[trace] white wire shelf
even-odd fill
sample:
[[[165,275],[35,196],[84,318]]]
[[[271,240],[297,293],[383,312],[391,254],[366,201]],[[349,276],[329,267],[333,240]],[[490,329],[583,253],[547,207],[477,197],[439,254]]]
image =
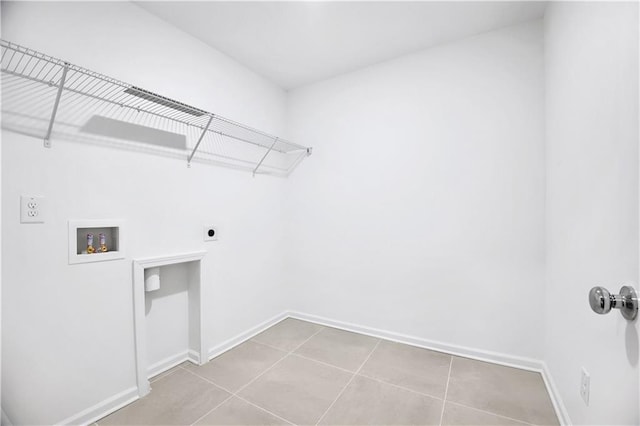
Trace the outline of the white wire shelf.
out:
[[[190,166],[193,161],[223,165],[250,170],[255,173],[286,176],[307,156],[311,154],[311,148],[273,136],[256,129],[203,110],[7,41],[0,39],[2,82],[2,127],[8,130],[44,139],[44,147],[50,147],[52,137],[87,143],[107,144],[127,149],[185,158]]]

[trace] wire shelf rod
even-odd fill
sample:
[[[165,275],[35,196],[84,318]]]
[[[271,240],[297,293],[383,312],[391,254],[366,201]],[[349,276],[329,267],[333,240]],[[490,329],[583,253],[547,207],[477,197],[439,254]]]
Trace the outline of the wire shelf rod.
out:
[[[264,155],[260,160],[253,171],[253,177],[255,177],[257,171],[260,167],[266,158],[273,149],[273,148],[278,141],[278,138],[275,138],[272,145],[269,148]]]
[[[211,115],[206,126],[202,132],[191,154],[188,158],[188,166],[190,167],[191,162],[203,139],[206,134],[209,127],[215,116]]]
[[[57,93],[50,120],[48,129],[46,135],[44,139],[44,147],[50,147],[50,138],[58,108],[64,85],[66,76],[68,71],[68,67],[66,65],[63,70]]]

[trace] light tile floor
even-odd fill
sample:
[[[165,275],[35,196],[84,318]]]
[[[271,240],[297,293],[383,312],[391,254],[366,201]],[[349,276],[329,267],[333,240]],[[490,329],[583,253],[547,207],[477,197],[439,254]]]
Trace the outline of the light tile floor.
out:
[[[285,425],[289,424],[310,425],[524,425],[558,425],[557,419],[540,374],[463,358],[361,335],[294,319],[287,319],[200,367],[186,362],[156,377],[151,381],[152,393],[98,421],[98,425]]]

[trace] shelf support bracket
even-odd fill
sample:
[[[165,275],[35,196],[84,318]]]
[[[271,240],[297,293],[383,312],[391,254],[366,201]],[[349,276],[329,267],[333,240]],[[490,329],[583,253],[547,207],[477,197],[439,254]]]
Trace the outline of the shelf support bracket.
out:
[[[276,137],[274,141],[270,147],[258,163],[253,171],[253,177],[255,177],[257,171],[265,159],[268,155],[273,149],[279,138]]]
[[[60,81],[53,108],[47,132],[44,139],[44,147],[49,148],[51,147],[50,137],[51,135],[60,100],[65,82],[67,73],[69,68],[69,64],[65,63]]]
[[[211,115],[196,144],[193,150],[188,159],[188,167],[191,167],[191,162],[196,152],[206,133],[207,132],[214,117],[215,116]]]

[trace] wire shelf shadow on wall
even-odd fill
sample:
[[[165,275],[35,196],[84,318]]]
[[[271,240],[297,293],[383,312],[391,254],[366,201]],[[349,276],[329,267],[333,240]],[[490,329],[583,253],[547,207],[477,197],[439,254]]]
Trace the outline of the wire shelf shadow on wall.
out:
[[[290,142],[206,111],[86,69],[4,40],[0,40],[2,81],[2,127],[10,131],[44,139],[44,147],[50,147],[52,137],[84,143],[104,144],[120,148],[186,159],[189,166],[195,161],[249,170],[254,173],[288,176],[306,156],[311,155],[311,148]]]

